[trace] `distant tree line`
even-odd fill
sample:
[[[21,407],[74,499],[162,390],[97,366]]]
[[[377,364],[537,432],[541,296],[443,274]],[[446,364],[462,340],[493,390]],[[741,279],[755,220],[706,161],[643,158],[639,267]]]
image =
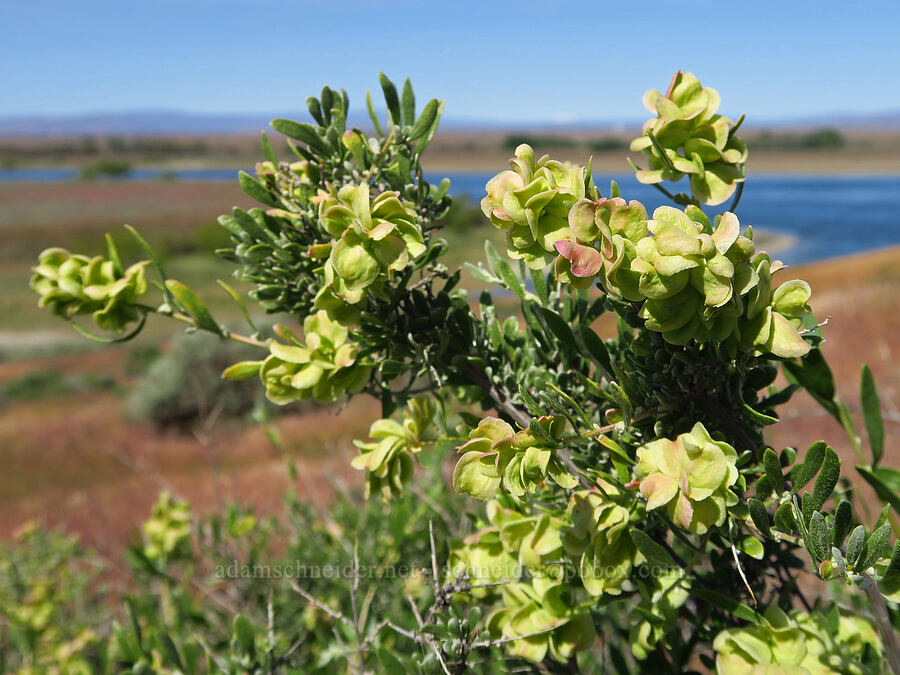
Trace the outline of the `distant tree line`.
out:
[[[624,149],[628,147],[628,140],[615,136],[603,136],[587,139],[579,139],[562,135],[536,135],[508,134],[502,141],[501,145],[504,150],[513,151],[520,145],[526,142],[539,149],[567,149],[584,148],[591,151],[604,152]]]

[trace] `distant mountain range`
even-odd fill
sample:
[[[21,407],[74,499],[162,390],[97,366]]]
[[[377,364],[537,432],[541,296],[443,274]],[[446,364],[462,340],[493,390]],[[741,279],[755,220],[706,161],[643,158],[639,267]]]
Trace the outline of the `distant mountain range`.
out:
[[[270,120],[278,116],[304,121],[310,118],[306,111],[271,115],[261,114],[218,114],[194,113],[171,110],[137,110],[59,116],[37,115],[0,116],[0,137],[39,137],[95,135],[227,134],[238,133],[253,133],[268,129]],[[441,126],[446,130],[510,130],[533,129],[566,131],[579,129],[612,130],[632,129],[639,127],[643,120],[596,121],[576,120],[563,122],[541,121],[516,123],[460,119],[444,118]],[[900,130],[900,110],[873,114],[857,114],[847,113],[816,116],[802,119],[767,121],[753,125],[759,128],[803,128],[829,126],[843,129]],[[351,115],[348,125],[363,128],[372,127],[368,117],[364,115]]]

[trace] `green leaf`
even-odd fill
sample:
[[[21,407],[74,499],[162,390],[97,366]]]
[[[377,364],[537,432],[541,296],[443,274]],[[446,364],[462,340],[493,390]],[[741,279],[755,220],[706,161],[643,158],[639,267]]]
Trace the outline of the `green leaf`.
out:
[[[850,503],[847,499],[842,499],[835,512],[834,528],[833,533],[833,545],[841,547],[850,529],[852,522],[852,508]]]
[[[243,361],[234,364],[225,369],[220,376],[224,379],[235,381],[248,379],[257,376],[262,365],[263,361]]]
[[[677,567],[677,565],[666,549],[655,541],[648,535],[644,532],[636,528],[630,530],[630,536],[635,545],[644,556],[650,566],[668,569]]]
[[[764,504],[759,500],[751,497],[748,501],[748,506],[751,519],[758,530],[765,536],[771,538],[771,532],[768,512]]]
[[[884,428],[879,399],[871,370],[865,363],[862,368],[861,385],[861,401],[865,425],[872,453],[872,468],[876,468],[884,453]]]
[[[544,414],[540,408],[536,400],[531,395],[526,387],[521,383],[519,383],[518,388],[519,393],[524,403],[532,415],[539,417]]]
[[[272,121],[271,125],[274,130],[293,139],[301,142],[307,145],[309,149],[321,155],[326,156],[331,155],[332,150],[319,135],[314,127],[308,124],[300,123],[283,118],[279,118]]]
[[[229,295],[236,304],[251,329],[254,333],[259,332],[251,318],[247,308],[242,299],[232,287],[222,280],[217,280],[217,284]]]
[[[546,445],[555,447],[559,444],[539,422],[537,418],[531,418],[529,425],[529,429],[531,433],[537,440]]]
[[[277,207],[281,205],[277,197],[266,188],[258,181],[242,170],[239,174],[239,182],[241,187],[246,194],[255,200],[270,207]]]
[[[110,234],[106,233],[105,237],[107,245],[107,253],[108,257],[113,263],[116,272],[121,275],[124,274],[124,269],[116,246]]]
[[[385,100],[389,114],[391,123],[397,125],[401,125],[402,121],[399,98],[398,97],[396,87],[391,81],[383,72],[379,72],[379,81],[382,88]]]
[[[326,123],[323,116],[321,106],[319,100],[312,96],[306,98],[307,107],[310,114],[319,125],[325,127]]]
[[[865,527],[859,524],[852,532],[847,543],[846,561],[850,566],[855,568],[857,562],[863,552],[865,543],[866,536]]]
[[[803,463],[799,465],[795,465],[788,474],[793,484],[792,492],[795,493],[804,487],[818,472],[821,467],[824,460],[827,444],[823,441],[817,441],[808,448]]]
[[[786,361],[782,364],[789,380],[795,381],[805,388],[830,414],[840,421],[834,401],[836,391],[832,372],[819,349],[814,349],[804,356],[799,364],[794,361]]]
[[[516,294],[520,299],[525,300],[526,296],[525,291],[516,275],[509,264],[505,259],[501,258],[494,245],[490,240],[486,240],[484,246],[488,264],[490,270],[500,278],[506,288]]]
[[[840,469],[841,461],[835,451],[830,447],[826,447],[824,461],[815,484],[812,496],[811,509],[814,511],[820,509],[827,499],[831,496],[840,476]]]
[[[164,283],[167,278],[161,263],[155,252],[149,244],[135,228],[127,224],[123,226],[132,236],[145,253],[156,271],[160,277],[160,281]],[[171,301],[171,295],[167,289],[163,288],[163,292],[167,301]]]
[[[756,612],[748,606],[729,596],[710,589],[693,587],[690,594],[730,613],[735,617],[756,624],[762,622],[762,617]]]
[[[847,573],[846,566],[846,562],[840,549],[833,546],[831,550],[831,558],[841,578],[845,578]]]
[[[186,670],[182,659],[174,642],[168,633],[163,632],[157,636],[167,654],[169,659],[182,671]]]
[[[812,546],[812,552],[817,561],[826,560],[831,546],[831,542],[828,536],[824,515],[819,511],[815,511],[812,515],[810,521],[809,533]]]
[[[413,126],[409,135],[410,140],[416,140],[426,135],[434,124],[438,116],[439,105],[439,101],[435,99],[431,99],[424,108],[421,114]]]
[[[179,305],[194,319],[197,327],[217,334],[224,337],[225,333],[221,327],[212,317],[205,305],[186,285],[174,279],[170,279],[165,282],[165,286],[174,297]]]
[[[887,523],[876,529],[868,539],[865,546],[865,553],[862,564],[858,569],[865,570],[871,567],[880,560],[885,550],[888,546],[892,530],[891,524]]]
[[[143,640],[143,636],[139,620],[134,598],[127,596],[125,601],[133,633],[137,643],[142,652],[144,651]]]
[[[265,132],[261,132],[261,142],[263,155],[265,160],[277,164],[277,156],[272,148],[267,135]]]
[[[464,262],[464,267],[475,279],[484,283],[493,284],[500,284],[501,280],[485,269],[479,266],[476,266],[468,262]]]
[[[123,336],[113,337],[99,335],[81,326],[73,321],[70,322],[74,329],[85,337],[93,341],[105,344],[110,344],[123,343],[129,341],[138,335],[141,331],[146,321],[147,312],[144,312],[138,322],[135,328]]]
[[[889,564],[885,572],[884,578],[900,574],[900,539],[895,544]]]
[[[630,421],[633,413],[633,406],[627,394],[621,386],[616,382],[610,381],[608,391],[620,409],[624,420],[626,424]]]
[[[746,555],[756,560],[760,560],[764,557],[765,551],[764,546],[760,540],[753,536],[745,536],[737,545],[738,549],[742,551]]]
[[[613,371],[608,351],[604,342],[596,333],[593,329],[586,325],[579,325],[579,333],[582,341],[588,353],[592,359],[604,372],[603,374],[610,378]]]
[[[404,126],[411,125],[415,119],[415,96],[408,76],[405,80],[401,96],[401,119]]]
[[[248,619],[241,614],[235,616],[233,623],[233,631],[234,637],[243,653],[249,656],[255,655],[255,633],[252,625]]]
[[[442,100],[438,105],[434,120],[431,126],[417,144],[417,152],[421,155],[436,135],[445,104]]]
[[[545,306],[549,304],[549,293],[545,271],[540,269],[536,270],[531,268],[530,274],[535,291],[541,303]]]
[[[572,354],[577,355],[579,350],[573,333],[570,327],[557,313],[550,309],[545,307],[541,307],[540,311],[548,327],[558,340],[570,350]]]
[[[900,471],[891,467],[882,466],[874,470],[864,466],[857,466],[856,469],[862,476],[874,489],[880,499],[891,504],[900,513]]]
[[[410,671],[392,652],[380,646],[376,651],[376,657],[384,673],[388,675],[405,675]]]
[[[752,422],[759,426],[768,426],[776,423],[780,420],[776,417],[775,417],[761,413],[745,403],[743,404],[744,410],[750,418]]]
[[[763,461],[766,476],[770,485],[775,492],[780,494],[784,489],[784,480],[780,463],[778,456],[772,448],[766,448],[763,454]]]
[[[366,104],[368,113],[375,129],[379,136],[383,136],[385,135],[380,125],[372,100],[371,93],[367,91],[366,96]]]
[[[774,515],[774,528],[777,530],[786,534],[793,534],[797,528],[796,520],[793,514],[793,508],[789,501],[781,504],[776,511]]]

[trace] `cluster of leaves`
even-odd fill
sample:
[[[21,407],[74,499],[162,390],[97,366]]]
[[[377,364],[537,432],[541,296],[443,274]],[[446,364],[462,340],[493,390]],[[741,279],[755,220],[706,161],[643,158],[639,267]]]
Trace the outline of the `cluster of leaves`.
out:
[[[363,391],[380,399],[383,411],[354,465],[367,473],[368,490],[390,501],[384,516],[391,523],[416,485],[413,460],[456,446],[460,455],[452,481],[459,492],[489,503],[471,532],[454,532],[443,574],[432,537],[428,537],[432,566],[422,604],[396,601],[358,603],[359,574],[349,588],[352,616],[328,607],[313,586],[297,591],[334,621],[327,648],[295,651],[327,664],[323,651],[340,655],[361,672],[374,660],[393,672],[463,672],[500,653],[543,669],[574,668],[596,658],[618,671],[683,672],[698,662],[726,673],[743,667],[794,666],[814,672],[855,672],[852,661],[900,671],[900,647],[891,626],[900,623],[892,593],[900,586],[900,544],[890,548],[892,508],[900,507],[898,471],[880,465],[884,436],[872,374],[864,370],[862,396],[873,460],[866,463],[858,436],[818,348],[823,337],[808,305],[811,289],[799,279],[773,287],[772,276],[782,265],[756,248],[735,215],[747,152],[730,120],[718,114],[718,95],[689,74],[677,73],[665,95],[651,90],[644,100],[656,115],[632,149],[646,151],[652,167],[638,176],[675,201],[649,215],[643,204],[623,199],[615,182],[604,198],[587,167],[556,162],[519,145],[510,168],[488,182],[481,210],[506,236],[509,261],[486,243],[486,265],[465,265],[470,275],[501,290],[497,303],[487,290],[475,301],[460,287],[461,273],[440,263],[448,244],[436,236],[450,204],[448,180],[432,186],[422,176],[420,156],[435,133],[442,105],[431,100],[418,116],[408,80],[401,93],[382,75],[388,121],[383,128],[368,99],[374,135],[346,127],[348,98],[329,89],[307,102],[315,125],[276,119],[272,127],[290,137],[298,161],[279,162],[263,138],[264,161],[240,184],[265,207],[222,217],[235,246],[223,252],[266,310],[290,313],[303,325],[303,338],[280,326],[277,339],[262,340],[237,293],[222,284],[242,309],[254,334],[244,337],[222,327],[194,293],[166,275],[148,251],[162,281],[160,314],[264,350],[261,358],[236,364],[225,371],[228,378],[261,377],[270,400],[280,404],[307,398],[329,403]],[[777,452],[764,441],[763,429],[778,421],[778,408],[802,387],[843,425],[860,457],[859,473],[887,504],[874,528],[866,529],[840,479],[840,461],[824,442],[812,445],[802,458],[794,447]],[[277,669],[292,650],[261,629],[272,618],[231,618],[232,652],[213,649],[220,671]],[[875,612],[871,618],[824,602],[808,603],[797,581],[806,554],[820,579],[838,579],[865,592]],[[147,651],[137,627],[126,641],[135,663],[172,650]],[[604,341],[592,326],[603,313],[614,313],[618,337]],[[673,195],[658,183],[690,175],[690,194]],[[711,219],[701,206],[720,204],[736,192],[730,211]],[[424,529],[412,518],[403,526],[420,528],[410,544],[422,553]],[[832,627],[834,640],[816,640],[814,626]],[[410,648],[404,653],[380,637],[382,630]],[[155,557],[141,550],[139,558],[156,570]],[[780,389],[773,385],[780,371],[790,384]],[[415,396],[408,415],[391,418]],[[517,301],[519,316],[502,317]],[[146,621],[164,621],[148,608]]]

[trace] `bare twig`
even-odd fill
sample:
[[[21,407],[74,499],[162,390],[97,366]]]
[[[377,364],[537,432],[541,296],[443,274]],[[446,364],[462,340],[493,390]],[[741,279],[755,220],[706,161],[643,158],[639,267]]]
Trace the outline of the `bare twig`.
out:
[[[878,627],[889,664],[894,675],[900,675],[900,644],[896,633],[893,628],[885,602],[876,582],[867,572],[863,571],[861,575],[865,581],[861,586],[867,595],[874,611],[876,623]]]

